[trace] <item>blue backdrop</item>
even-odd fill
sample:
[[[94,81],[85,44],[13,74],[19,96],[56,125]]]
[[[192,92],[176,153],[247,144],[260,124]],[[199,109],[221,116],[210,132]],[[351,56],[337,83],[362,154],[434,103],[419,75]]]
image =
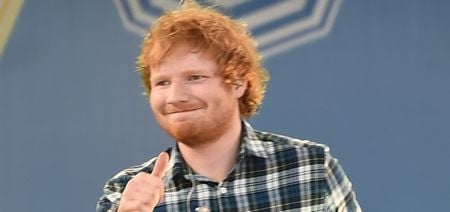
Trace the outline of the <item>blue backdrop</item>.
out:
[[[449,14],[450,1],[400,0],[355,1],[344,0],[334,9],[328,5],[325,11],[332,22],[320,21],[314,30],[322,33],[312,39],[299,40],[295,45],[267,57],[265,65],[272,77],[262,109],[251,121],[256,128],[320,142],[329,145],[351,179],[361,205],[365,211],[447,211],[450,206],[450,156],[448,152],[450,145],[450,35]],[[120,16],[120,3],[132,1],[41,0],[25,2],[0,61],[0,211],[93,211],[105,181],[123,168],[143,162],[173,143],[160,129],[153,118],[146,99],[142,96],[138,73],[134,72],[134,64],[141,38],[130,28],[126,27],[126,15]],[[259,1],[253,5],[241,5],[227,12],[242,15],[269,1]],[[297,1],[306,10],[297,18],[306,18],[316,5],[319,1]]]

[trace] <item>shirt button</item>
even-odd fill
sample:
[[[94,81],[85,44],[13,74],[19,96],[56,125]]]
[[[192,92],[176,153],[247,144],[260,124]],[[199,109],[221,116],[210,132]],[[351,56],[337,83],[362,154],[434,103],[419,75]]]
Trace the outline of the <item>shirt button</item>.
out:
[[[210,212],[211,211],[208,207],[202,206],[200,207],[195,208],[195,211],[198,212]]]
[[[227,188],[223,187],[220,187],[219,190],[220,193],[223,194],[227,193]]]

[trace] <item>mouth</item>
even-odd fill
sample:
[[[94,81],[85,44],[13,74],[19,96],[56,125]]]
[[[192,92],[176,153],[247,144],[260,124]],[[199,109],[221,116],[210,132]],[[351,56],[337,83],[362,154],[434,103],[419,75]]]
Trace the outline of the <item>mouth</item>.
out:
[[[191,109],[175,110],[170,110],[165,112],[166,115],[177,114],[190,112],[195,111],[200,109],[202,108],[189,108]]]

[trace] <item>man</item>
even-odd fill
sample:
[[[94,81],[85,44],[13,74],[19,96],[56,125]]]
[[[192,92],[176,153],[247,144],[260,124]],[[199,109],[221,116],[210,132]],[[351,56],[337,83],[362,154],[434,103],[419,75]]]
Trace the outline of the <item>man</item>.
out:
[[[175,146],[162,153],[155,159],[120,172],[106,183],[103,194],[97,205],[97,211],[299,211],[361,211],[348,178],[332,156],[326,146],[312,142],[254,130],[246,120],[256,113],[262,102],[268,76],[261,66],[261,58],[244,25],[211,9],[203,8],[194,2],[187,2],[182,8],[164,15],[156,22],[143,42],[141,53],[138,59],[138,65],[149,99],[152,110],[158,123],[176,142]]]

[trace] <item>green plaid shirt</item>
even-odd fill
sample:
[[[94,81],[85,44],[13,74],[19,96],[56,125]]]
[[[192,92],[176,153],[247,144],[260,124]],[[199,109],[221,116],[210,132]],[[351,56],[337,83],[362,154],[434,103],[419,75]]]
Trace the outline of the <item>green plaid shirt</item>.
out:
[[[169,148],[171,168],[166,172],[164,201],[157,205],[154,211],[272,211],[361,211],[352,188],[351,183],[336,159],[331,156],[328,147],[312,142],[254,130],[247,122],[243,122],[240,156],[233,170],[223,182],[216,182],[195,173],[187,166],[177,147]],[[121,194],[129,180],[141,171],[151,173],[154,165],[155,157],[149,161],[138,166],[134,166],[119,173],[107,182],[104,188],[104,192],[97,204],[97,211],[116,211],[120,202]]]

